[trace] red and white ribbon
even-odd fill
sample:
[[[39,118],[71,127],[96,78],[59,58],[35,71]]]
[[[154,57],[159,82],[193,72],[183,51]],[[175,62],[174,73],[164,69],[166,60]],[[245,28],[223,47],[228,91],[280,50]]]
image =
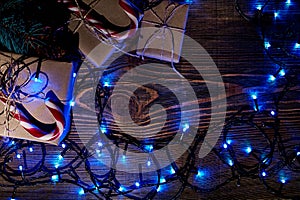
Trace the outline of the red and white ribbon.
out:
[[[81,1],[75,0],[56,0],[59,2],[66,4],[69,10],[73,12],[78,18],[80,18],[89,24],[89,26],[93,27],[94,28],[108,37],[112,37],[115,39],[119,40],[123,40],[134,35],[137,31],[139,22],[141,18],[141,14],[135,6],[127,0],[119,0],[119,4],[120,6],[129,18],[131,22],[129,28],[128,26],[126,31],[123,27],[119,27],[112,24],[102,16],[99,15],[98,17],[92,14],[92,8],[85,4]]]
[[[45,104],[48,109],[53,116],[55,120],[55,127],[52,131],[48,132],[46,132],[40,128],[31,121],[30,122],[30,118],[32,118],[32,116],[27,116],[30,114],[25,114],[22,110],[22,109],[15,108],[11,105],[10,111],[15,111],[13,112],[12,113],[14,118],[19,120],[21,126],[32,136],[41,140],[48,141],[52,141],[60,137],[63,133],[65,129],[66,121],[65,117],[63,112],[59,106],[55,104],[55,102],[50,99],[46,99]],[[1,99],[1,100],[4,104],[5,100],[6,99],[2,98]],[[45,126],[49,126],[49,124],[45,124]]]

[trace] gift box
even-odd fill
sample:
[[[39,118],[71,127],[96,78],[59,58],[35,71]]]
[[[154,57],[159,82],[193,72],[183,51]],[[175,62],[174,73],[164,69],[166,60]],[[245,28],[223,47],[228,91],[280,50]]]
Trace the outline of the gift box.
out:
[[[141,23],[141,28],[140,35],[138,43],[137,52],[138,55],[157,59],[165,61],[170,62],[178,63],[180,59],[181,51],[187,20],[188,15],[189,5],[185,4],[181,4],[164,0],[157,6],[149,10],[145,11],[143,19]]]
[[[75,71],[77,67],[74,63],[60,62],[49,60],[44,60],[37,58],[2,52],[0,52],[1,78],[2,89],[0,95],[0,110],[2,111],[0,115],[0,125],[1,129],[0,136],[22,139],[58,145],[64,138],[69,131],[70,127],[70,123],[73,87],[76,75]],[[16,78],[13,83],[7,82],[6,88],[4,84],[5,77],[10,70]]]
[[[69,4],[68,6],[71,11],[74,11],[72,15],[72,19],[70,20],[69,27],[73,32],[79,34],[79,49],[94,66],[99,66],[105,62],[113,53],[115,49],[113,46],[114,42],[111,41],[115,40],[115,43],[126,38],[131,34],[133,29],[138,27],[138,22],[140,18],[140,15],[136,7],[127,0],[89,0],[84,0],[80,1],[75,1],[77,4]],[[101,50],[101,52],[90,52],[99,45],[105,45]],[[103,43],[103,40],[108,38],[112,39],[112,40],[106,40],[106,44]],[[122,33],[122,35],[118,35],[118,33]],[[126,30],[131,30],[125,33]]]

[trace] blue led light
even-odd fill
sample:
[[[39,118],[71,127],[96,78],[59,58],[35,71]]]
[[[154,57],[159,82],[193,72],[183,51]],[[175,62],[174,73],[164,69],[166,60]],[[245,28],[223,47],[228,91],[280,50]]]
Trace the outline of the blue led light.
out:
[[[33,148],[31,146],[29,149],[30,152],[33,152]]]
[[[296,43],[295,46],[295,48],[300,48],[300,43]]]
[[[98,146],[101,147],[103,147],[103,143],[102,142],[98,142]]]
[[[54,166],[57,170],[59,166],[59,165],[57,162]]]
[[[166,181],[166,179],[164,178],[160,178],[160,183],[165,183]]]
[[[100,130],[103,134],[107,133],[107,129],[102,125],[100,128]]]
[[[21,165],[18,167],[21,172],[23,170],[23,166]]]
[[[160,192],[162,188],[161,187],[160,185],[157,189],[157,192]]]
[[[233,141],[229,139],[230,140],[226,140],[227,145],[228,144],[232,144]]]
[[[228,147],[228,146],[225,142],[223,145],[224,150],[225,149],[229,148]]]
[[[145,145],[144,148],[147,152],[151,152],[153,149],[153,145]]]
[[[264,45],[266,49],[270,48],[271,46],[272,45],[268,42],[265,42]]]
[[[122,186],[120,186],[118,190],[121,192],[125,191],[125,188]]]
[[[140,187],[140,183],[138,182],[136,182],[135,185],[136,187]]]
[[[59,155],[58,158],[59,160],[63,160],[63,156],[61,155]]]
[[[277,78],[273,75],[270,75],[269,78],[270,81],[275,81],[276,79]]]
[[[300,154],[300,152],[296,152],[298,153],[295,155],[299,156]]]
[[[107,82],[104,82],[104,86],[107,87],[111,86],[110,85],[109,82],[105,81]]]
[[[279,15],[278,12],[274,12],[274,16],[276,19]]]
[[[275,117],[276,113],[275,111],[271,111],[270,113],[273,117],[274,115]]]
[[[80,188],[78,192],[79,195],[84,195],[85,193],[84,189],[82,188]]]
[[[71,101],[70,104],[70,106],[73,106],[71,107],[75,106],[75,102],[73,101]]]
[[[262,6],[261,5],[257,5],[256,9],[259,10],[263,9],[262,8]]]
[[[61,148],[66,148],[66,144],[63,143],[61,146],[63,147]]]
[[[19,159],[22,157],[20,156],[22,155],[18,154],[15,156]]]
[[[202,177],[206,174],[205,173],[204,171],[199,169],[197,173],[197,177],[201,178]]]
[[[284,184],[286,183],[286,180],[283,178],[279,181]]]
[[[250,147],[248,147],[245,149],[246,153],[251,153],[252,152],[252,148]]]
[[[286,4],[290,5],[291,4],[291,0],[287,0],[286,3]]]
[[[286,74],[284,69],[281,69],[279,73],[280,76],[285,76]]]
[[[172,167],[170,171],[171,174],[175,174],[176,172]]]
[[[124,160],[126,160],[126,155],[123,155],[122,158]]]
[[[262,172],[261,176],[262,175],[264,177],[267,175],[266,172]]]
[[[151,166],[151,161],[147,161],[147,166]]]
[[[75,78],[77,74],[75,73],[73,73],[73,78]]]
[[[186,132],[189,128],[190,127],[188,123],[185,123],[183,126],[183,132]]]
[[[59,176],[57,175],[53,175],[52,174],[51,179],[53,182],[58,182],[59,178]]]
[[[255,99],[253,100],[257,99],[257,95],[253,94],[252,96],[251,94],[252,99]]]
[[[228,163],[229,166],[233,166],[234,164],[235,163],[231,160],[229,160]]]

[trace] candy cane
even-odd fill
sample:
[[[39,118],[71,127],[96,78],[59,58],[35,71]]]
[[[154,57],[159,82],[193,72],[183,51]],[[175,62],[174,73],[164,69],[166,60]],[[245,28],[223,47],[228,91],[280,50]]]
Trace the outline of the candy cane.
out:
[[[108,37],[112,37],[119,40],[122,40],[132,36],[136,33],[141,15],[137,8],[131,3],[127,0],[119,0],[119,4],[120,6],[129,18],[131,23],[130,22],[130,26],[125,29],[122,27],[117,26],[110,23],[106,18],[101,15],[94,12],[90,12],[92,8],[85,4],[81,1],[73,0],[58,0],[58,2],[66,4],[69,10],[73,12],[77,17],[82,18],[80,17],[85,17],[84,20],[99,31],[103,33]]]
[[[42,126],[47,126],[52,125],[56,127],[51,131],[50,132],[46,132],[39,127],[31,120],[33,116],[27,112],[25,112],[25,108],[20,104],[17,104],[17,109],[15,109],[12,105],[11,110],[16,110],[15,113],[12,112],[14,118],[18,119],[20,121],[20,125],[32,136],[41,140],[48,141],[52,141],[56,139],[62,135],[64,131],[66,123],[66,121],[62,110],[61,109],[53,99],[47,98],[45,102],[46,106],[53,116],[55,120],[55,124],[45,124],[41,123],[39,123],[44,125]],[[55,99],[57,99],[56,95],[51,91],[46,95],[49,96],[48,94],[53,94]],[[1,102],[5,102],[5,98],[1,98]]]

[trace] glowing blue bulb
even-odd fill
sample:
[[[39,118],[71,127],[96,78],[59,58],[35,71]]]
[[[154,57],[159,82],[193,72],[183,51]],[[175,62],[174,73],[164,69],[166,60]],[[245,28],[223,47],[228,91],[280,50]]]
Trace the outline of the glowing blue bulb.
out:
[[[277,13],[279,12],[274,12],[274,17],[277,18],[279,14]]]
[[[98,142],[98,146],[101,147],[103,147],[103,143],[102,142]]]
[[[21,172],[23,170],[23,166],[21,165],[18,167]]]
[[[166,181],[166,179],[165,178],[161,178],[160,181],[160,183],[165,183]]]
[[[298,153],[295,155],[299,156],[300,154],[300,152],[296,152]]]
[[[63,143],[61,146],[63,147],[61,148],[66,148],[66,144]]]
[[[31,146],[29,149],[30,152],[33,152],[33,148]]]
[[[12,141],[11,144],[14,145],[15,143],[15,141]]]
[[[140,183],[138,182],[136,182],[135,185],[136,187],[140,187]]]
[[[225,149],[229,148],[228,147],[228,146],[225,142],[223,145],[224,150]]]
[[[285,76],[286,74],[284,69],[281,69],[279,73],[280,76]]]
[[[16,157],[19,159],[21,158],[21,155],[19,154],[18,153]]]
[[[251,94],[252,99],[255,99],[253,100],[257,99],[257,95],[253,94],[252,96]]]
[[[126,160],[126,155],[123,155],[122,158],[124,160]]]
[[[109,82],[104,82],[104,86],[107,87],[109,87]]]
[[[262,8],[262,6],[261,5],[257,5],[256,9],[259,10],[263,9]]]
[[[187,123],[186,122],[183,126],[183,132],[186,132],[189,128],[189,124]]]
[[[175,174],[176,173],[174,169],[172,167],[170,171],[172,173],[170,174]]]
[[[103,134],[107,133],[107,129],[103,126],[102,127],[101,125],[100,130]]]
[[[197,177],[203,177],[205,175],[204,171],[200,170],[198,170],[197,175]]]
[[[277,78],[273,75],[270,75],[269,78],[270,81],[275,81],[276,79]]]
[[[59,165],[60,164],[55,164],[55,168],[58,169]]]
[[[276,112],[275,114],[275,111],[271,111],[270,114],[273,116],[275,116]]]
[[[251,147],[248,147],[245,149],[246,153],[251,153],[252,149]]]
[[[81,188],[78,193],[80,195],[84,195],[85,193],[84,189],[82,188]]]
[[[146,151],[151,152],[153,149],[153,145],[145,145],[144,147]]]
[[[282,178],[280,181],[282,182],[280,183],[284,183],[282,184],[286,183],[286,180]]]
[[[234,164],[232,160],[229,160],[228,162],[229,166],[233,166],[233,164]]]
[[[59,176],[57,175],[52,175],[51,180],[54,182],[58,182],[59,178]]]
[[[34,81],[37,82],[38,82],[38,78],[35,78]]]
[[[147,161],[147,166],[151,166],[151,161]]]
[[[296,43],[295,46],[295,48],[300,48],[300,43]]]
[[[75,106],[75,102],[73,101],[71,101],[70,104],[70,106],[73,106],[71,107]]]
[[[290,5],[291,4],[291,0],[287,0],[286,3],[286,4]]]
[[[271,47],[271,44],[269,42],[265,42],[264,45],[267,50],[269,47]]]
[[[77,74],[75,73],[73,73],[73,78],[75,78]]]
[[[125,189],[123,186],[120,186],[118,190],[122,192],[126,190]]]
[[[161,191],[161,187],[160,185],[157,189],[157,192],[160,192]]]
[[[9,199],[12,200],[16,200],[13,198]]]
[[[262,172],[262,176],[265,177],[267,175],[266,172]]]
[[[58,158],[59,160],[63,160],[63,156],[61,155],[59,155]]]

